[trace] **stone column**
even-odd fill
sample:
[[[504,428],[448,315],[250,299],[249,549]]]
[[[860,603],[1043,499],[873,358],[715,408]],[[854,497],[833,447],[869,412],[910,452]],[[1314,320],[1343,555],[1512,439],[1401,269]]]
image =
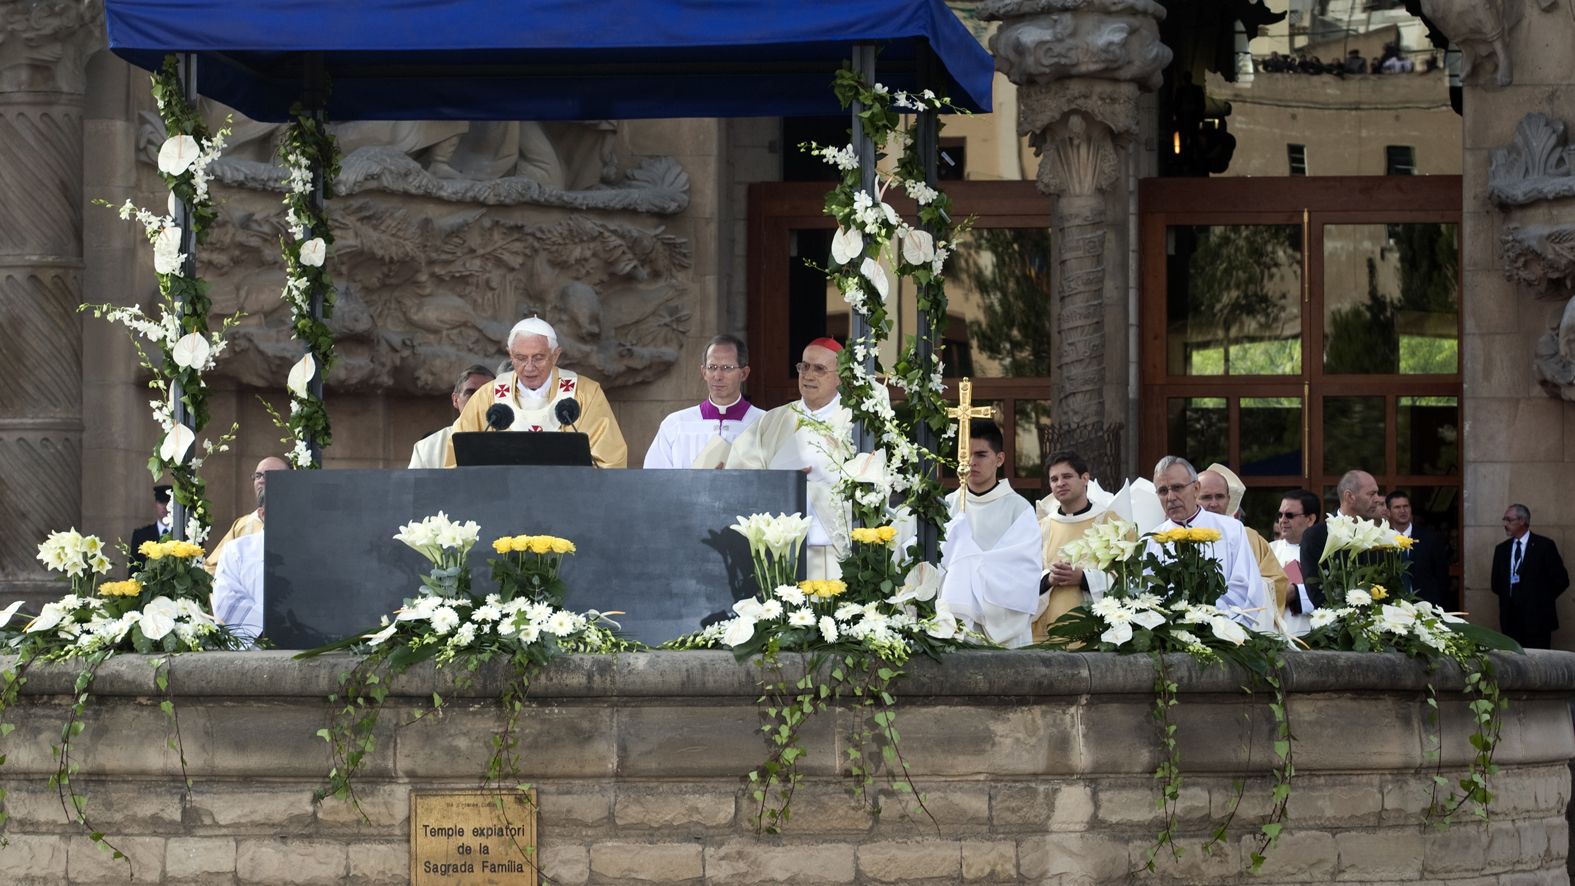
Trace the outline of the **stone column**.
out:
[[[103,42],[102,11],[98,3],[79,0],[11,0],[0,5],[0,324],[5,344],[0,349],[0,496],[8,522],[0,531],[0,599],[55,597],[61,590],[34,555],[47,532],[79,525],[81,509],[82,382],[82,320],[75,310],[82,298],[82,116],[85,57]]]
[[[1125,259],[1128,219],[1119,184],[1129,166],[1127,153],[1138,131],[1137,101],[1141,90],[1157,88],[1172,53],[1159,40],[1158,22],[1166,12],[1153,0],[990,0],[979,7],[979,17],[1002,22],[989,44],[999,68],[1019,89],[1019,133],[1027,136],[1041,158],[1037,179],[1040,191],[1055,198],[1052,219],[1055,365],[1052,380],[1056,423],[1063,425],[1099,424],[1124,411],[1124,404],[1105,405],[1111,390],[1106,355],[1106,304],[1125,306],[1128,285]]]

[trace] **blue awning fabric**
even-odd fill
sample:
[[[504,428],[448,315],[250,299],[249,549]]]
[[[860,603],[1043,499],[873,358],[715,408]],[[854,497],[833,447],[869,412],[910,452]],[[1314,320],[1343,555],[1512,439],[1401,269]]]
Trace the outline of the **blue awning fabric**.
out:
[[[326,114],[333,120],[463,119],[468,120],[555,120],[832,115],[842,113],[830,89],[833,75],[858,43],[880,46],[876,79],[894,89],[917,89],[926,46],[936,59],[933,88],[968,110],[989,111],[993,60],[942,0],[476,0],[105,0],[109,47],[132,64],[154,71],[171,51],[196,54],[198,91],[255,119],[280,122],[303,93],[309,67],[317,58],[331,85]]]

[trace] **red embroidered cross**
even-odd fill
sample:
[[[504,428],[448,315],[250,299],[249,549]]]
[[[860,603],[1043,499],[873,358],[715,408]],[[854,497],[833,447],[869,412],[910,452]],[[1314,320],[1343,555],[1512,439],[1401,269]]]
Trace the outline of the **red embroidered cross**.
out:
[[[511,390],[509,385],[505,383],[496,384],[493,390],[494,399],[506,399],[509,395]]]
[[[560,390],[564,392],[572,392],[575,385],[575,381],[571,379],[560,379]]]
[[[533,432],[540,432],[544,430],[542,426],[538,425],[533,425],[528,429]]]

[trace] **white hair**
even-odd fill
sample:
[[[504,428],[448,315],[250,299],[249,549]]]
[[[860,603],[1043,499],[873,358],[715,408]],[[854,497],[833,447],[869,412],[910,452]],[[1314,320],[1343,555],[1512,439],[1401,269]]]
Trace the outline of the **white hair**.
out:
[[[1195,482],[1198,478],[1198,472],[1188,460],[1179,456],[1167,455],[1156,464],[1154,471],[1154,476],[1158,476],[1166,471],[1172,466],[1181,465],[1186,471],[1190,481]]]
[[[534,315],[516,323],[509,333],[506,346],[512,349],[514,340],[521,336],[538,335],[546,338],[550,348],[558,348],[558,339],[552,326],[538,316]]]

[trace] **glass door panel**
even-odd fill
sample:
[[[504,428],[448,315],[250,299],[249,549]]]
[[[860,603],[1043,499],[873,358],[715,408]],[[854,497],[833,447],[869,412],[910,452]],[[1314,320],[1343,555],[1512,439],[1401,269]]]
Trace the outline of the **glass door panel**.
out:
[[[1301,374],[1302,282],[1301,228],[1296,225],[1226,225],[1176,225],[1166,228],[1166,363],[1170,374],[1195,376],[1270,375]]]
[[[1323,356],[1324,372],[1331,374],[1453,374],[1459,372],[1458,259],[1457,225],[1449,223],[1398,223],[1361,225],[1333,224],[1323,225]]]
[[[1338,476],[1349,470],[1359,468],[1375,475],[1387,474],[1386,448],[1385,401],[1384,396],[1326,396],[1323,400],[1323,470],[1325,474]]]
[[[1239,402],[1240,427],[1239,434],[1240,463],[1238,472],[1243,476],[1300,476],[1304,474],[1302,443],[1303,406],[1301,397],[1243,397]]]
[[[1229,458],[1229,413],[1226,397],[1205,397],[1201,398],[1173,398],[1168,401],[1168,452],[1183,454],[1196,466],[1204,466],[1216,462],[1226,462]]]
[[[1459,449],[1459,400],[1454,397],[1402,397],[1398,398],[1396,416],[1396,474],[1407,475],[1452,476],[1460,472]]]

